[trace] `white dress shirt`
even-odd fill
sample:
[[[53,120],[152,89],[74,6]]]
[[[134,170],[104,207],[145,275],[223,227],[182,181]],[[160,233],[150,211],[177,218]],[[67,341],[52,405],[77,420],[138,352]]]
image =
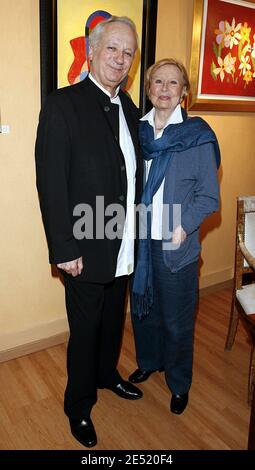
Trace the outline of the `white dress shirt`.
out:
[[[91,74],[89,74],[89,78],[106,94],[110,97],[111,103],[119,105],[119,144],[124,156],[127,180],[127,201],[126,216],[121,244],[118,256],[115,277],[132,274],[134,267],[134,229],[135,213],[134,209],[135,193],[136,158],[133,143],[123,111],[121,101],[118,95],[119,87],[117,89],[113,98],[111,94],[99,84]]]
[[[153,197],[152,206],[152,217],[151,238],[155,240],[162,240],[162,228],[163,206],[163,194],[165,178],[158,190]],[[143,121],[147,120],[154,130],[154,139],[157,139],[161,137],[165,128],[170,124],[175,124],[183,122],[181,110],[181,106],[177,104],[177,106],[173,112],[169,117],[165,125],[162,130],[158,133],[156,133],[155,125],[154,121],[155,113],[155,109],[154,107],[143,117],[139,120]],[[148,160],[150,161],[146,161],[146,180],[147,180],[152,160]]]

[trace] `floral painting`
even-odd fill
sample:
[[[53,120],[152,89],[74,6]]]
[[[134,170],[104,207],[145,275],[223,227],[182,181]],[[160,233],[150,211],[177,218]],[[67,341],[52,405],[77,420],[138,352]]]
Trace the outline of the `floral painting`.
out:
[[[201,62],[200,91],[201,95],[222,95],[231,97],[255,97],[255,4],[251,3],[234,0],[205,0],[204,19],[206,13],[206,18],[204,32],[203,57]]]

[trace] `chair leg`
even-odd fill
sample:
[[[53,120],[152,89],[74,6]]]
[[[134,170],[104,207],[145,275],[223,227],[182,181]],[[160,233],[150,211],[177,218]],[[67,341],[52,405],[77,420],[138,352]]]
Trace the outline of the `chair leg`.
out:
[[[249,429],[248,446],[248,450],[255,450],[255,387],[254,385],[253,398],[251,406],[251,410],[250,421]]]
[[[250,363],[249,372],[248,391],[248,404],[251,405],[252,401],[253,393],[255,385],[255,354],[254,343],[251,350]]]
[[[225,345],[225,349],[228,350],[230,350],[231,349],[234,342],[235,337],[237,329],[239,317],[238,311],[237,311],[235,303],[235,296],[233,296],[232,302],[230,319],[227,337]]]

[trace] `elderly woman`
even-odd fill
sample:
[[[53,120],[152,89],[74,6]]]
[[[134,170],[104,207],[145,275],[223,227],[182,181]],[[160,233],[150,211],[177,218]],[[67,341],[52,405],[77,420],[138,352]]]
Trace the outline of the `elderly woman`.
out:
[[[188,402],[188,395],[192,379],[193,345],[194,322],[198,288],[198,263],[200,251],[199,226],[208,215],[218,210],[219,202],[217,171],[220,161],[220,152],[215,134],[203,119],[196,117],[190,118],[180,104],[188,93],[190,86],[186,70],[180,62],[172,59],[165,59],[157,62],[148,69],[146,76],[146,92],[154,108],[140,120],[140,141],[146,168],[146,183],[143,194],[140,214],[142,219],[137,264],[132,287],[132,317],[134,330],[138,368],[128,379],[133,383],[144,382],[155,370],[164,370],[167,384],[172,394],[170,408],[173,413],[179,414],[183,412]]]

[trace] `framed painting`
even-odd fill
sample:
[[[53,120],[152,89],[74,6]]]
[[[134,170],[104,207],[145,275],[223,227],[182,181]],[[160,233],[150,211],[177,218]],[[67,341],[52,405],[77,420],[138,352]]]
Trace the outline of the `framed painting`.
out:
[[[188,110],[255,112],[255,0],[250,1],[230,0],[194,0],[194,11],[192,45],[190,68],[191,91],[188,100]]]
[[[54,89],[73,84],[85,78],[89,69],[88,53],[89,33],[95,27],[97,23],[113,15],[130,17],[136,25],[139,39],[139,49],[136,54],[134,62],[123,87],[143,113],[148,109],[148,103],[144,89],[144,73],[147,67],[153,63],[155,58],[156,27],[157,13],[157,0],[108,0],[40,0],[40,42],[41,64],[41,98],[43,103],[46,96]]]

